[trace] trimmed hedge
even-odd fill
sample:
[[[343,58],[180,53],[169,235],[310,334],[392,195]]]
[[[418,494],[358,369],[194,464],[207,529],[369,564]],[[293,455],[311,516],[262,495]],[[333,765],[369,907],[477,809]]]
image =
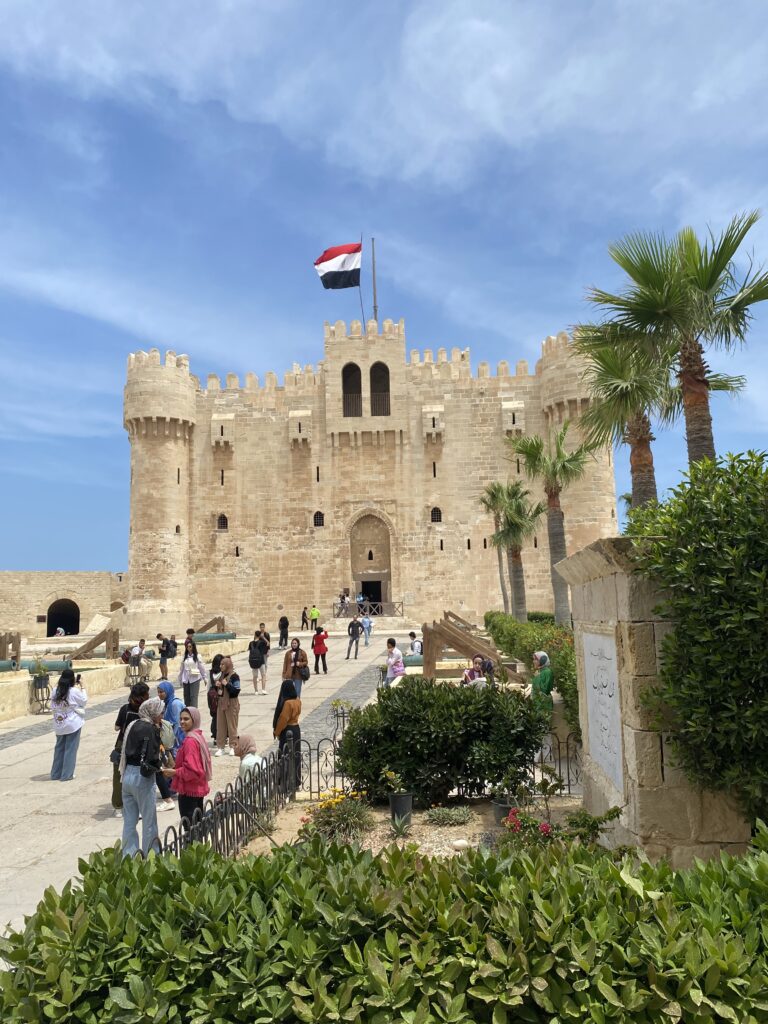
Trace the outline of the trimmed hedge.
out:
[[[563,700],[565,719],[576,736],[580,737],[578,697],[573,631],[569,628],[545,621],[531,621],[522,624],[511,616],[498,612],[486,612],[485,625],[500,650],[524,662],[531,671],[534,651],[543,650],[549,655],[554,675],[555,685]]]
[[[508,774],[523,783],[540,745],[547,724],[538,707],[517,693],[490,688],[459,687],[418,677],[404,677],[397,686],[379,689],[376,702],[352,711],[337,750],[337,764],[347,779],[373,797],[383,797],[386,792],[380,777],[385,768],[396,771],[407,789],[426,805],[444,802],[452,790],[461,785],[468,794],[481,791],[486,783],[496,784]]]
[[[525,855],[503,857],[477,850],[445,861],[394,846],[378,856],[350,847],[327,846],[318,839],[303,848],[281,847],[272,856],[227,860],[196,844],[176,859],[122,860],[117,849],[92,855],[84,870],[83,887],[67,885],[60,895],[49,889],[24,931],[0,942],[0,950],[13,967],[1,975],[0,1016],[5,1024],[45,1020],[94,1024],[272,1024],[276,1022],[347,1022],[351,1024],[564,1024],[570,1022],[657,1024],[661,1022],[758,1024],[768,1021],[768,932],[763,923],[768,890],[767,836],[763,829],[757,839],[762,849],[740,859],[727,857],[677,874],[665,865],[615,861],[586,847],[553,845]]]

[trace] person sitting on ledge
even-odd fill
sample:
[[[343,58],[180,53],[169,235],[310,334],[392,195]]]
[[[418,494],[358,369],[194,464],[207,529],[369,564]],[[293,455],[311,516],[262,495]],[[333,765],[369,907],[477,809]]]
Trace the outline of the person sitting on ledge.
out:
[[[480,688],[486,686],[487,682],[485,660],[481,654],[475,654],[472,660],[472,667],[465,670],[462,677],[461,685],[466,686],[471,685]]]

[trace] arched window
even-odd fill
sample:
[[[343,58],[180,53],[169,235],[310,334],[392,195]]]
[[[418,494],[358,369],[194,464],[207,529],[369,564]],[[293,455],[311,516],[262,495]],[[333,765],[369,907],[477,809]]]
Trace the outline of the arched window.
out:
[[[361,371],[358,365],[353,363],[348,363],[342,368],[343,415],[347,417],[362,417],[362,384]]]
[[[314,527],[324,527],[324,513],[320,511],[316,511],[313,518],[313,523]]]
[[[217,519],[217,530],[224,531],[228,530],[228,517],[224,514],[220,514]]]
[[[373,561],[374,559],[373,553],[372,549],[370,549],[367,556],[369,561]]]
[[[432,523],[442,523],[442,513],[440,507],[432,507],[430,515]]]
[[[381,362],[376,362],[371,366],[370,373],[371,411],[372,416],[390,416],[390,374],[387,366]]]
[[[175,532],[177,535],[181,534],[181,528],[179,524],[177,524],[175,528]]]

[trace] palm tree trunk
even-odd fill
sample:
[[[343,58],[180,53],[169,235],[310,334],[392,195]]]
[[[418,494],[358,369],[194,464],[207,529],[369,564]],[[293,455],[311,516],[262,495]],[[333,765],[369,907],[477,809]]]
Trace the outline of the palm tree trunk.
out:
[[[689,465],[706,458],[715,459],[716,455],[713,434],[706,365],[701,344],[695,337],[686,337],[680,346],[679,369],[679,378],[681,387]]]
[[[510,609],[509,596],[506,588],[504,566],[504,556],[501,546],[496,546],[499,574],[500,586],[503,603],[504,613],[509,615]],[[495,533],[500,530],[501,521],[500,516],[495,515],[494,519]]]
[[[518,622],[527,622],[527,606],[524,573],[520,548],[508,548],[507,553],[511,592],[512,596],[512,614]]]
[[[644,412],[629,419],[625,433],[626,440],[630,447],[630,463],[632,486],[632,508],[637,508],[657,499],[657,489],[653,456],[651,442],[655,439],[652,432],[650,419]]]
[[[566,548],[564,522],[564,515],[560,505],[559,494],[547,494],[547,526],[550,557],[551,577],[554,601],[554,611],[556,623],[562,625],[571,625],[571,620],[568,585],[554,568],[557,563],[566,557]]]

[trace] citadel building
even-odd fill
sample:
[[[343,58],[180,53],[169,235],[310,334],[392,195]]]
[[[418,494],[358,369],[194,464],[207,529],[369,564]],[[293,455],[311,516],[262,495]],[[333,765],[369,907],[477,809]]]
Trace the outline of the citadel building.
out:
[[[422,618],[448,607],[473,617],[501,603],[496,554],[490,543],[494,523],[477,501],[487,482],[517,478],[523,468],[509,457],[505,437],[540,433],[571,419],[573,444],[579,440],[578,419],[589,400],[581,378],[581,366],[565,332],[545,340],[534,373],[520,360],[513,375],[504,361],[493,376],[484,362],[473,377],[468,350],[406,351],[405,324],[384,320],[380,334],[377,322],[325,325],[325,359],[315,368],[294,366],[280,385],[271,371],[262,384],[255,375],[228,375],[225,384],[210,374],[205,388],[190,371],[188,357],[154,350],[129,355],[123,419],[131,441],[131,525],[127,592],[113,619],[125,636],[176,630],[220,613],[230,626],[246,632],[261,620],[273,624],[283,609],[297,626],[302,606],[317,602],[325,617],[341,588],[387,603],[403,603],[408,618]],[[598,454],[582,481],[562,496],[569,553],[615,531],[615,492],[610,450]],[[529,608],[545,610],[552,606],[546,525],[523,551]]]

